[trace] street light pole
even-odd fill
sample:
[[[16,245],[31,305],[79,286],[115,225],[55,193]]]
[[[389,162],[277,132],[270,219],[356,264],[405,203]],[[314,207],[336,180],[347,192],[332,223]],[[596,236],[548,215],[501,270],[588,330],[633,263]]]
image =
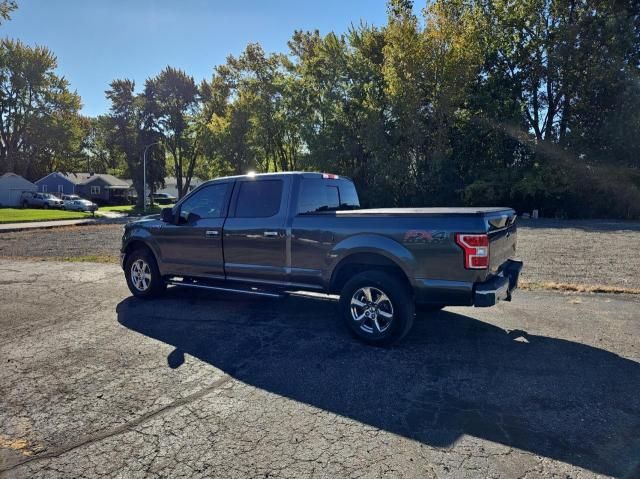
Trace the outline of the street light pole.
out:
[[[148,149],[152,146],[157,145],[161,142],[159,141],[147,145],[144,149],[143,156],[143,213],[146,213],[146,156]]]

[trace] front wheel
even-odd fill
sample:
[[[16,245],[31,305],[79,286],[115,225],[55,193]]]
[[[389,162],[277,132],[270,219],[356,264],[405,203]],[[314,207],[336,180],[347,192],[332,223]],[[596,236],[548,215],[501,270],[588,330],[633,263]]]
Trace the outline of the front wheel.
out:
[[[133,295],[140,298],[151,298],[160,295],[166,288],[166,284],[160,274],[154,256],[146,249],[137,249],[128,255],[125,265],[125,275],[128,287]]]
[[[387,346],[402,339],[412,327],[414,319],[414,303],[408,288],[399,278],[380,271],[366,271],[356,275],[347,282],[342,290],[339,303],[342,316],[349,330],[357,337],[365,342],[375,345]]]

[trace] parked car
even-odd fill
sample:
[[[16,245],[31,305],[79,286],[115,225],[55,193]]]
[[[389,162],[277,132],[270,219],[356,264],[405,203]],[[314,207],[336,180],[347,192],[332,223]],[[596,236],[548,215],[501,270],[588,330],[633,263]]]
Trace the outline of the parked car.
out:
[[[74,199],[72,200],[66,200],[63,207],[65,210],[74,211],[90,212],[94,213],[98,209],[98,205],[88,200],[84,199]]]
[[[150,199],[155,203],[162,205],[166,205],[175,203],[177,199],[176,197],[166,193],[154,193],[149,195]]]
[[[228,291],[265,296],[277,296],[293,289],[340,294],[339,311],[350,331],[365,342],[386,345],[403,338],[413,324],[415,307],[436,310],[449,305],[487,307],[512,298],[523,263],[514,259],[516,248],[516,214],[511,208],[417,208],[359,209],[359,200],[354,184],[348,178],[320,173],[281,173],[221,178],[204,183],[170,208],[163,209],[159,219],[148,218],[126,225],[122,239],[121,262],[129,289],[136,297],[149,298],[161,294],[167,285]]]
[[[46,209],[51,208],[62,208],[64,204],[62,200],[51,194],[34,192],[23,192],[21,198],[20,202],[23,208],[42,208]]]

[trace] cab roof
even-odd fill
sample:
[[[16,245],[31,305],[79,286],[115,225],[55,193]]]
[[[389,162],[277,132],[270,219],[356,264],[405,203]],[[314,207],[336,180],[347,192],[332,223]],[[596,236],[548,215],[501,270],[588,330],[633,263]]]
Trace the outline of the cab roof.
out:
[[[300,176],[304,178],[331,179],[338,179],[352,181],[349,177],[342,176],[328,173],[295,171],[289,172],[258,173],[253,174],[237,175],[215,178],[204,183],[209,183],[228,180],[233,180],[251,178],[271,178],[275,179],[290,176]]]

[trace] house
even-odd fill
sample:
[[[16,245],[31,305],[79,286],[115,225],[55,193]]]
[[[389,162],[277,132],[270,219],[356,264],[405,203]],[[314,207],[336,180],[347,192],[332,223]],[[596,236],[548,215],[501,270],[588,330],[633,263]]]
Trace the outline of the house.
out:
[[[108,174],[90,174],[89,178],[76,186],[76,194],[99,204],[124,204],[130,202],[130,190],[131,186],[129,182]]]
[[[68,173],[54,172],[36,181],[38,191],[46,193],[51,193],[61,196],[64,194],[75,194],[101,204],[123,204],[129,202],[131,185],[131,180],[123,180],[108,174],[84,173]]]
[[[54,172],[34,182],[36,183],[39,192],[55,194],[59,196],[73,194],[78,194],[76,186],[89,179],[91,175],[88,173],[66,173]]]
[[[177,198],[179,197],[178,192],[177,183],[177,179],[174,177],[166,177],[164,180],[165,188],[159,188],[154,192],[159,193],[163,193],[171,195]],[[197,177],[192,177],[189,188],[189,191],[191,191],[204,182],[203,180]],[[184,184],[184,177],[183,182]]]
[[[6,173],[0,177],[0,206],[5,207],[16,207],[20,206],[20,200],[23,191],[37,191],[37,186],[33,183],[14,173]]]

